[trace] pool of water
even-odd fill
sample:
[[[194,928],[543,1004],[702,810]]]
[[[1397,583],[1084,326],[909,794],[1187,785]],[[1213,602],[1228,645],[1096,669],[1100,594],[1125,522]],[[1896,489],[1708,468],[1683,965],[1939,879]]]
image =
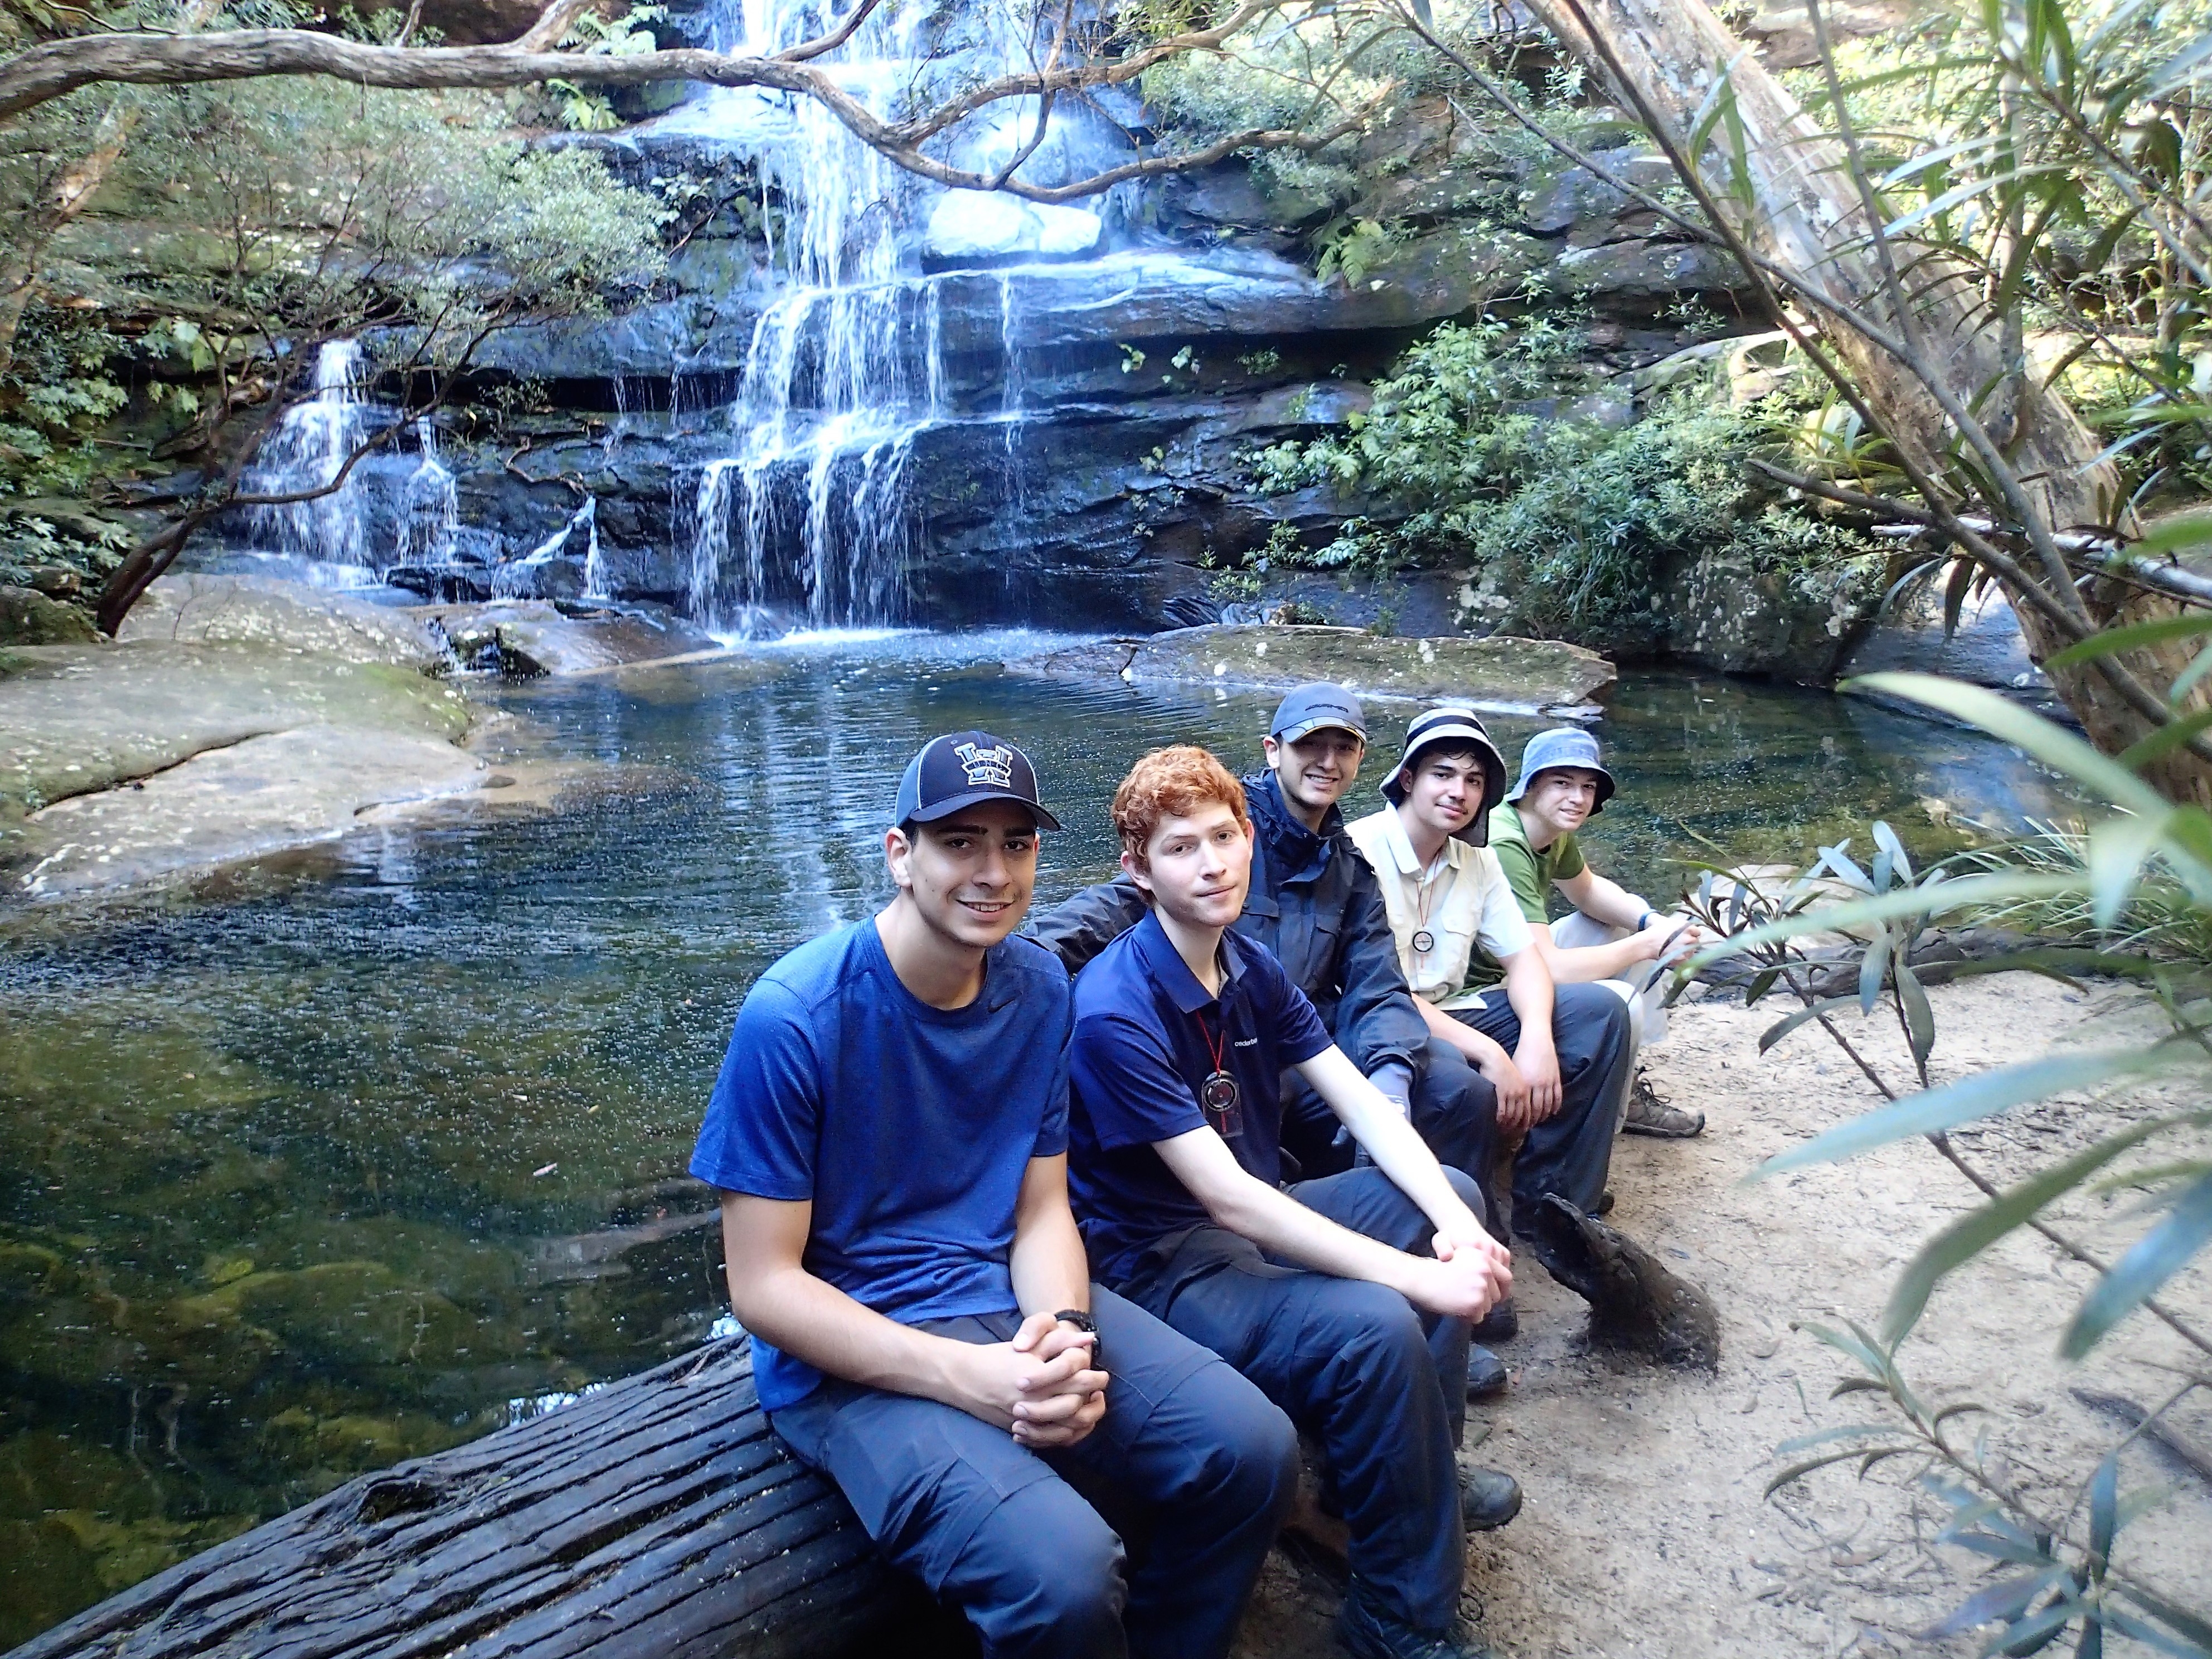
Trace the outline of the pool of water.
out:
[[[1041,905],[1110,869],[1105,800],[1135,753],[1167,740],[1204,741],[1241,768],[1255,763],[1270,698],[1054,684],[1005,674],[996,662],[1034,637],[823,637],[644,678],[493,690],[503,760],[602,761],[618,769],[560,812],[473,817],[362,833],[330,853],[193,896],[17,916],[0,924],[0,1648],[191,1552],[372,1468],[479,1434],[698,1340],[722,1311],[715,1233],[683,1169],[735,1006],[757,972],[794,943],[883,902],[879,830],[904,760],[930,732],[981,724],[1026,744],[1067,832],[1047,839]],[[1954,844],[1929,813],[1998,823],[2074,811],[2045,777],[2000,744],[1848,700],[1692,677],[1630,678],[1601,727],[1624,789],[1586,837],[1601,867],[1661,897],[1700,856],[1793,858],[1882,812],[1923,848]],[[1364,811],[1409,709],[1378,708],[1376,755],[1350,805]],[[1498,720],[1509,755],[1537,723]]]

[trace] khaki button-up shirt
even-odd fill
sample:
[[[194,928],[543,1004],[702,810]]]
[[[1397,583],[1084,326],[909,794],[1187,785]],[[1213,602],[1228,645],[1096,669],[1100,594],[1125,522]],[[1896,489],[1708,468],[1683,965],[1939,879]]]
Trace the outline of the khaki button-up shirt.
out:
[[[1468,987],[1470,960],[1478,943],[1492,960],[1501,961],[1532,946],[1530,929],[1494,853],[1449,837],[1434,865],[1423,868],[1395,808],[1386,807],[1347,826],[1349,834],[1376,872],[1403,971],[1413,994],[1443,1009],[1478,1002],[1485,986]],[[1415,951],[1414,936],[1425,931],[1431,936],[1427,951]]]

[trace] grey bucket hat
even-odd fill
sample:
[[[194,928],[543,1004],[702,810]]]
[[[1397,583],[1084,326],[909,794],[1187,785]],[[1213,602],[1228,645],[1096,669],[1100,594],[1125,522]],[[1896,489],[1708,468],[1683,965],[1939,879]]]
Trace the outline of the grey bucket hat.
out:
[[[1446,705],[1425,712],[1410,724],[1399,763],[1382,785],[1382,793],[1394,807],[1401,805],[1407,793],[1408,781],[1423,749],[1445,742],[1475,747],[1485,758],[1486,779],[1480,808],[1469,823],[1455,833],[1454,837],[1478,847],[1487,846],[1489,817],[1505,793],[1506,762],[1474,711],[1462,706]]]
[[[1523,750],[1519,777],[1507,799],[1516,803],[1524,797],[1537,774],[1548,769],[1568,768],[1595,772],[1598,780],[1595,802],[1591,811],[1594,817],[1616,792],[1616,782],[1600,758],[1600,747],[1595,737],[1583,728],[1568,726],[1547,730],[1531,738]]]

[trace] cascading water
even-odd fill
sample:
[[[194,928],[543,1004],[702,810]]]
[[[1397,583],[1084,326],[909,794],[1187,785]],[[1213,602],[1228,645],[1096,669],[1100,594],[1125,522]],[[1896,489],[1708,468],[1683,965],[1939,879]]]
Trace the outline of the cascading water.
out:
[[[367,397],[362,348],[354,341],[331,341],[319,347],[311,395],[287,410],[241,483],[246,494],[281,495],[321,489],[335,481],[346,463],[374,434],[374,408]],[[248,544],[300,559],[313,571],[325,566],[366,574],[372,563],[368,545],[365,483],[357,466],[337,489],[304,501],[246,510]]]
[[[787,289],[758,319],[745,357],[739,394],[727,412],[734,447],[677,486],[678,520],[689,532],[690,611],[716,632],[751,632],[775,599],[795,597],[816,627],[898,620],[916,538],[907,474],[917,438],[947,416],[940,328],[940,278],[921,273],[916,221],[925,219],[932,241],[1006,232],[992,216],[1013,213],[1047,251],[1081,251],[1097,237],[1093,215],[963,193],[949,219],[945,195],[924,216],[918,181],[855,137],[816,100],[747,89],[709,89],[674,118],[685,131],[727,143],[752,160],[763,188],[763,218],[780,202],[784,226],[770,252]],[[882,115],[917,77],[916,52],[932,9],[909,4],[875,12],[831,61],[848,90]],[[726,0],[714,21],[714,45],[724,50],[772,53],[831,25],[807,0]],[[1018,422],[1019,389],[1011,375],[1001,418]]]
[[[784,231],[771,252],[790,289],[760,317],[749,345],[739,394],[728,412],[734,452],[702,468],[689,500],[691,611],[711,629],[746,632],[769,599],[793,592],[815,625],[878,623],[896,617],[909,552],[903,476],[915,437],[939,416],[941,398],[933,285],[912,275],[899,224],[911,179],[854,137],[816,101],[738,89],[706,91],[684,114],[686,128],[746,152],[784,206]],[[875,106],[884,107],[912,50],[924,7],[900,7],[870,18],[842,54],[849,88]],[[729,0],[714,16],[714,44],[724,50],[769,52],[794,43],[821,26],[818,12],[773,0]]]
[[[439,455],[434,426],[428,417],[420,417],[414,427],[421,459],[405,483],[398,526],[397,562],[404,564],[426,565],[443,561],[452,551],[459,523],[458,493],[455,477]]]
[[[588,599],[609,599],[609,576],[602,558],[597,522],[598,498],[587,494],[584,501],[562,526],[523,556],[497,567],[491,573],[491,589],[496,598],[538,597],[544,568],[555,559],[570,552],[573,539],[580,531],[586,538],[582,597]]]

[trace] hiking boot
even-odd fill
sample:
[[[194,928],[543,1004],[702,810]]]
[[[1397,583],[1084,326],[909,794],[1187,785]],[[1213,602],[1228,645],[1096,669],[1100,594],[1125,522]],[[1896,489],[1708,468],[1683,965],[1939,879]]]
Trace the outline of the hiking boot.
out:
[[[1662,1100],[1653,1089],[1646,1075],[1639,1070],[1632,1083],[1621,1132],[1661,1138],[1687,1139],[1701,1133],[1705,1123],[1705,1114],[1683,1111]]]
[[[1471,1466],[1461,1470],[1463,1524],[1468,1532],[1493,1530],[1507,1524],[1517,1516],[1522,1503],[1522,1490],[1512,1478],[1498,1471]]]
[[[1494,1398],[1507,1392],[1510,1387],[1510,1375],[1504,1363],[1486,1347],[1473,1345],[1469,1350],[1467,1373],[1467,1396],[1471,1400]]]
[[[1517,1336],[1519,1328],[1516,1310],[1512,1297],[1509,1296],[1494,1305],[1482,1319],[1473,1325],[1470,1331],[1471,1341],[1487,1346],[1511,1340]]]
[[[1468,1643],[1459,1631],[1418,1632],[1371,1609],[1356,1583],[1346,1598],[1335,1628],[1339,1644],[1355,1659],[1496,1659],[1486,1646]]]

